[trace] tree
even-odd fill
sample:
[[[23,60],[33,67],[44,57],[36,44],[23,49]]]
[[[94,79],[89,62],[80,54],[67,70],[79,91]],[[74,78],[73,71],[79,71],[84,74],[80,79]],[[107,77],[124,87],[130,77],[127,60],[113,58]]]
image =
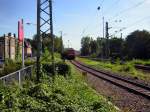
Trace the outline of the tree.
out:
[[[127,55],[130,59],[134,58],[141,59],[149,59],[150,57],[150,34],[149,32],[145,30],[141,31],[138,30],[131,33],[131,34],[127,36],[125,46],[125,52],[123,53],[127,54]]]
[[[90,46],[91,38],[89,37],[83,37],[81,40],[81,55],[84,56],[90,55],[91,50],[90,52]]]
[[[97,42],[97,41],[92,39],[91,37],[90,46],[90,54],[96,54],[97,52],[97,47],[98,49]]]
[[[49,50],[51,53],[52,47],[52,36],[49,35],[51,34],[42,34],[42,51],[45,52],[45,49]],[[54,47],[55,45],[54,51],[57,52],[61,53],[61,51],[62,47],[63,47],[61,43],[62,43],[62,42],[61,38],[57,37],[58,36],[53,36],[55,37],[54,42]],[[32,41],[31,39],[30,42],[32,46],[32,52],[33,50],[35,55],[36,55],[37,49],[37,37],[35,34]]]

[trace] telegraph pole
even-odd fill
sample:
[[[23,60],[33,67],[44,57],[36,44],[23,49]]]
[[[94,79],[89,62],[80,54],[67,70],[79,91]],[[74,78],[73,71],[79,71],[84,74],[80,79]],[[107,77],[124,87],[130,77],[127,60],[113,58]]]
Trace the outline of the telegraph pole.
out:
[[[54,57],[54,37],[55,39],[53,32],[53,22],[52,7],[52,0],[37,0],[37,38],[38,42],[37,45],[38,43],[37,58],[37,81],[41,80],[40,79],[40,76],[41,72],[40,74],[41,68],[40,63],[40,59],[42,52],[42,37],[46,35],[47,37],[44,38],[48,38],[52,37],[52,57],[53,73],[53,77],[55,74],[55,64],[54,60],[55,62]]]
[[[110,29],[108,25],[108,22],[106,22],[106,58],[109,58],[109,29]]]
[[[102,42],[105,37],[104,38],[105,32],[105,25],[104,20],[105,22],[104,17],[103,15],[102,21],[103,23],[102,22],[103,26],[103,36],[101,40],[101,59],[103,59],[103,45],[102,44],[104,43]],[[101,6],[100,6],[96,9],[99,10],[101,9]]]
[[[61,55],[63,52],[63,33],[64,32],[60,31],[61,37]]]
[[[53,10],[52,12],[53,9],[52,4],[52,0],[49,0],[49,8],[50,12],[49,10],[50,16],[49,14],[50,18],[50,33],[52,37],[52,59],[53,73],[53,77],[55,74],[55,65],[54,52],[54,37],[55,39],[53,32]]]
[[[41,40],[41,36],[40,25],[41,24],[40,17],[41,13],[40,10],[41,4],[41,0],[37,0],[37,43],[38,41],[37,46],[38,46],[37,55],[37,64],[36,62],[37,68],[37,80],[39,83],[40,77],[40,67],[41,69],[40,65],[40,61],[41,51],[40,53],[41,47],[41,42],[42,44]]]
[[[68,39],[68,49],[69,47],[69,43],[70,41]]]
[[[104,15],[102,19],[103,21],[103,39],[101,41],[101,57],[103,60],[103,40],[105,37],[104,38],[105,32],[105,20]]]
[[[104,17],[102,18],[103,22],[103,37],[104,39],[105,29],[105,18]]]
[[[123,33],[121,33],[121,40],[123,36]]]

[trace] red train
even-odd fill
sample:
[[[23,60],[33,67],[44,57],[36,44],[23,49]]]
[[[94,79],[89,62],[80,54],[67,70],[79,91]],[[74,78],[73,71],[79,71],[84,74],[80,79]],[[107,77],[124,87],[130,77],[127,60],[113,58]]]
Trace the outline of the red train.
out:
[[[75,50],[72,48],[68,48],[64,50],[64,51],[61,55],[62,59],[73,60],[75,59]]]

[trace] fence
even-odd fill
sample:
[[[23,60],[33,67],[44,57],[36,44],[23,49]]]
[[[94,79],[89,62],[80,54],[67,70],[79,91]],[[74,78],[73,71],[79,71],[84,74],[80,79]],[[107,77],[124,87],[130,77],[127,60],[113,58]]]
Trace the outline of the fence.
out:
[[[18,81],[19,85],[21,85],[22,81],[27,78],[31,78],[33,65],[32,65],[30,66],[29,66],[25,68],[19,70],[13,73],[12,73],[0,78],[0,80],[4,85],[8,85],[13,83],[14,81]]]

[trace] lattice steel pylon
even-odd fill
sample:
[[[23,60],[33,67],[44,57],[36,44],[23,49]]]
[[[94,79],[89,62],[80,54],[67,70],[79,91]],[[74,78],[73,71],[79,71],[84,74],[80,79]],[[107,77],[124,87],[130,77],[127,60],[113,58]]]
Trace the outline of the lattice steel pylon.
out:
[[[48,36],[52,36],[52,57],[53,71],[53,75],[55,75],[55,70],[54,55],[54,42],[53,27],[53,21],[52,6],[52,0],[37,0],[37,29],[38,45],[37,60],[37,79],[39,82],[40,76],[40,70],[41,72],[40,67],[41,69],[40,64],[40,59],[42,52],[42,35],[45,34],[51,34]]]

